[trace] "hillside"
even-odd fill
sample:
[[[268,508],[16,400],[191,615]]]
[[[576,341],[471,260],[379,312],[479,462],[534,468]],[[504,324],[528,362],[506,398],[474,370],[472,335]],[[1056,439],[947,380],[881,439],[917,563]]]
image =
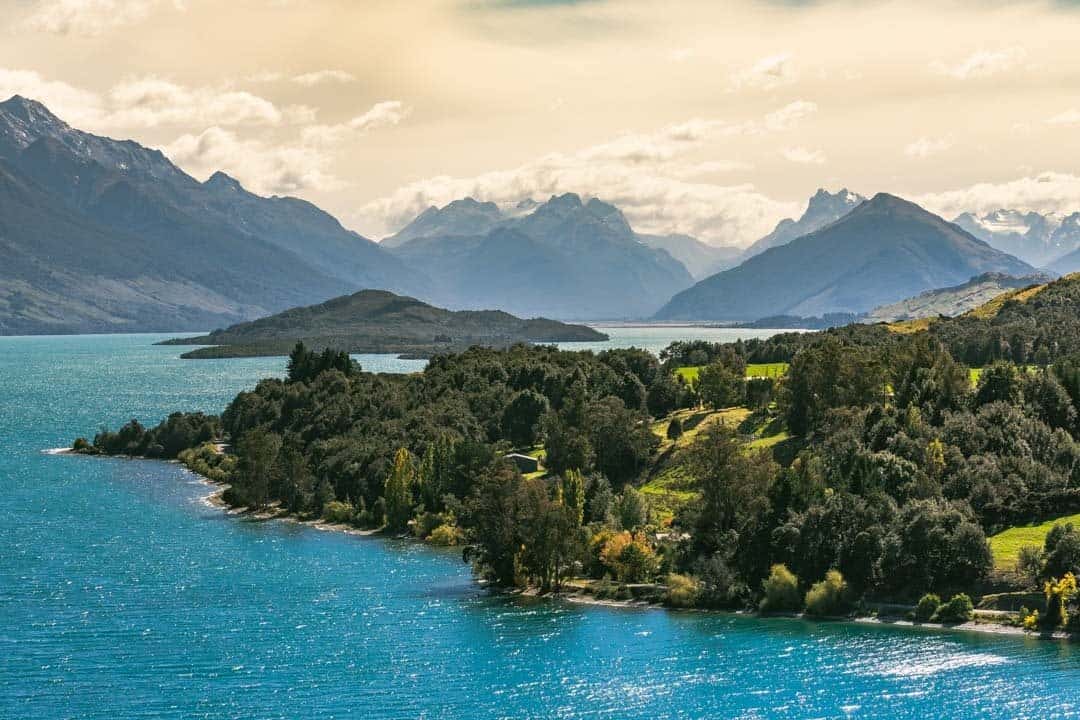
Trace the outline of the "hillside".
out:
[[[278,314],[215,331],[205,336],[172,340],[166,344],[215,346],[186,353],[184,357],[195,358],[284,355],[301,339],[308,347],[320,350],[327,347],[355,353],[401,353],[420,355],[462,350],[474,345],[502,347],[517,343],[538,343],[606,340],[607,336],[586,326],[565,324],[542,318],[522,319],[500,311],[450,311],[432,306],[415,299],[383,291],[367,290],[312,306],[294,308]]]
[[[544,316],[565,319],[635,319],[649,316],[674,294],[694,282],[686,268],[666,251],[652,248],[643,243],[617,208],[594,198],[585,202],[574,193],[554,197],[525,214],[507,213],[492,227],[491,207],[475,201],[461,201],[436,211],[427,211],[401,232],[415,237],[389,250],[404,262],[432,279],[424,296],[441,305],[458,310],[497,307],[520,316]],[[438,234],[453,227],[453,234]]]
[[[656,235],[638,234],[639,240],[649,247],[665,251],[685,266],[695,281],[738,264],[742,251],[736,246],[720,247],[709,245],[688,235],[675,234],[667,235]]]
[[[1024,288],[1049,282],[1053,278],[1044,274],[1036,274],[1020,277],[1016,277],[995,273],[986,273],[957,286],[928,291],[912,298],[876,308],[865,315],[864,322],[893,322],[942,316],[951,317],[963,314],[985,304],[1009,290]]]
[[[654,316],[658,320],[694,320],[745,321],[773,315],[815,316],[830,313],[859,313],[933,289],[959,284],[988,271],[1022,276],[1034,271],[1028,264],[996,250],[952,224],[911,203],[883,192],[827,227],[751,258],[740,266],[708,278],[676,296]]]
[[[0,242],[8,259],[0,268],[0,333],[99,332],[206,329],[329,298],[364,287],[410,289],[423,281],[375,243],[343,228],[334,218],[305,201],[282,197],[264,198],[245,191],[236,181],[219,172],[202,184],[182,171],[159,152],[131,142],[99,137],[70,127],[39,103],[17,96],[0,104]]]

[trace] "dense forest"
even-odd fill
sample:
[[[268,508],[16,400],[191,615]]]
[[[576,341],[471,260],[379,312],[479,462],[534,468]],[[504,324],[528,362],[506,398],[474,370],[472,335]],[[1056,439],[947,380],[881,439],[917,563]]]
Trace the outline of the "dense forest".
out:
[[[1046,592],[1041,624],[1063,624],[1080,566],[1080,531],[1067,524],[1055,527],[1042,546],[1023,547],[1014,573],[996,570],[987,537],[1010,526],[1080,512],[1080,357],[1074,331],[1077,281],[1066,279],[1025,300],[1010,300],[987,312],[913,332],[869,325],[731,344],[675,343],[657,357],[638,349],[570,353],[550,347],[479,348],[433,358],[422,374],[378,375],[364,372],[342,352],[293,350],[286,379],[265,380],[233,400],[220,418],[175,414],[152,430],[135,423],[76,444],[83,452],[176,457],[213,479],[230,483],[224,498],[236,507],[269,508],[462,546],[479,573],[497,585],[552,589],[585,582],[596,594],[627,594],[643,583],[661,589],[669,605],[806,611],[831,616],[874,601],[919,602],[916,617],[949,620],[971,616],[970,596],[1005,590]],[[746,379],[747,362],[789,361],[784,377]],[[650,491],[658,477],[677,477],[680,502],[664,506]],[[543,468],[524,475],[507,455],[513,451],[540,458]],[[690,384],[676,370],[686,366],[704,366]],[[978,374],[960,361],[972,357],[980,362]],[[214,440],[231,442],[231,452],[218,452]]]

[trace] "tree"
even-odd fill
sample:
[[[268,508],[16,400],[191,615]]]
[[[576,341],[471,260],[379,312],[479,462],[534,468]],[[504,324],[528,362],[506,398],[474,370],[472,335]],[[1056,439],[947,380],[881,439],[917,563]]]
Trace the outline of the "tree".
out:
[[[745,401],[746,391],[746,381],[744,376],[720,362],[714,362],[700,370],[696,383],[696,388],[703,402],[715,409],[725,408],[740,405]]]
[[[392,469],[386,480],[383,494],[386,504],[386,525],[388,530],[395,531],[401,531],[406,528],[409,520],[412,516],[412,491],[415,481],[415,471],[411,455],[407,449],[400,447],[395,456]]]
[[[798,579],[784,564],[775,564],[771,567],[769,575],[763,583],[764,598],[761,603],[761,611],[766,612],[778,612],[798,610],[801,606],[802,600],[798,586]]]
[[[617,486],[637,476],[645,465],[653,449],[659,441],[639,414],[626,408],[620,401],[613,397],[607,397],[587,404],[583,429],[595,454],[595,466]]]
[[[548,412],[549,406],[547,398],[541,394],[532,390],[524,390],[515,394],[503,412],[501,423],[501,428],[505,437],[517,447],[528,447],[535,444],[541,419]]]
[[[996,402],[1003,402],[1013,405],[1019,404],[1022,398],[1022,391],[1023,383],[1019,371],[1014,364],[1003,362],[997,362],[983,370],[980,376],[975,396],[975,404],[981,406]]]
[[[1044,543],[1042,578],[1061,577],[1068,573],[1077,574],[1080,570],[1080,534],[1072,523],[1054,525],[1046,537]]]
[[[667,439],[674,441],[683,436],[683,424],[681,418],[675,417],[670,420],[666,432]]]
[[[575,525],[579,527],[583,524],[586,496],[584,479],[580,471],[568,470],[562,479],[562,489],[563,501],[570,512]]]
[[[806,612],[810,615],[821,616],[835,616],[846,610],[849,604],[848,591],[848,585],[839,571],[832,569],[827,572],[824,580],[814,584],[807,593],[805,597]]]
[[[269,488],[271,473],[281,446],[281,437],[264,429],[257,428],[248,432],[242,436],[237,446],[237,451],[240,459],[237,469],[238,490],[246,501],[254,508],[260,508],[266,505],[269,498]]]
[[[633,487],[627,486],[617,501],[617,515],[621,526],[624,530],[633,531],[647,524],[649,512],[647,502],[643,495]]]

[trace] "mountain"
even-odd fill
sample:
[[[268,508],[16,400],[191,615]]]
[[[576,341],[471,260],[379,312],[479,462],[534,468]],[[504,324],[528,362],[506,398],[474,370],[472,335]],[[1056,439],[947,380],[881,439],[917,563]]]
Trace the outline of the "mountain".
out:
[[[954,222],[973,235],[1001,251],[1009,253],[1035,266],[1046,266],[1080,247],[1080,213],[1075,213],[1065,218],[1057,216],[1003,209],[980,216],[970,213],[965,213],[957,217]]]
[[[307,202],[293,198],[256,196],[220,172],[202,184],[171,163],[162,153],[131,142],[96,136],[70,127],[38,102],[17,96],[0,104],[0,243],[7,261],[0,268],[0,333],[155,331],[203,329],[227,324],[368,287],[410,290],[424,281],[379,245],[343,228],[334,218]]]
[[[196,338],[180,338],[166,343],[180,345],[214,345],[186,353],[184,357],[197,358],[277,355],[287,354],[299,340],[314,349],[332,348],[357,353],[404,353],[420,355],[463,350],[473,345],[498,346],[536,342],[603,341],[607,336],[587,326],[565,324],[542,318],[525,320],[501,311],[451,311],[431,306],[416,299],[382,291],[366,290],[316,305],[291,309],[279,314],[240,324]]]
[[[695,281],[736,265],[743,251],[735,246],[720,247],[709,245],[690,236],[678,234],[666,235],[650,235],[638,233],[639,240],[649,247],[666,251],[670,255],[684,265]]]
[[[994,249],[956,226],[903,199],[882,192],[827,227],[755,256],[736,268],[713,275],[674,297],[655,317],[659,320],[698,320],[743,321],[774,315],[814,316],[838,312],[862,312],[936,288],[955,285],[988,271],[1022,276],[1034,271],[1030,265]]]
[[[426,237],[475,235],[487,232],[504,219],[503,214],[494,202],[480,202],[470,197],[466,197],[452,202],[442,208],[432,206],[423,212],[396,234],[381,240],[382,247],[396,248],[411,240]]]
[[[974,309],[1010,290],[1051,282],[1051,276],[1041,273],[1017,277],[996,273],[984,273],[960,285],[928,291],[909,299],[876,308],[868,313],[861,321],[870,323],[881,322],[889,323],[916,319],[957,316]]]
[[[806,210],[798,220],[788,218],[781,220],[772,232],[754,243],[745,250],[742,257],[747,259],[771,248],[787,244],[797,238],[815,231],[843,217],[860,204],[865,201],[864,197],[845,188],[836,193],[830,193],[820,187],[809,201]]]
[[[411,234],[434,228],[452,228],[452,234],[419,235],[389,249],[394,255],[432,280],[424,296],[441,305],[456,309],[499,307],[520,316],[544,316],[565,319],[634,319],[650,316],[673,294],[690,286],[694,281],[685,266],[665,251],[649,247],[632,229],[618,208],[594,198],[585,202],[573,193],[553,197],[534,208],[525,207],[503,214],[493,226],[494,215],[487,204],[469,200],[434,211],[426,211],[405,229]]]

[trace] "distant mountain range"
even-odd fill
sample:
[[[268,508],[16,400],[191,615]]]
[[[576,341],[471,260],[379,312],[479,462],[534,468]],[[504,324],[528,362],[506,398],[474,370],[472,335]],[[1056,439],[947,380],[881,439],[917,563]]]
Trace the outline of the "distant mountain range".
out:
[[[741,260],[745,260],[772,248],[787,244],[797,238],[822,228],[846,215],[866,199],[862,196],[852,192],[845,188],[836,193],[831,193],[820,187],[808,202],[807,208],[798,220],[788,218],[781,220],[771,233],[756,241],[743,252]]]
[[[1054,280],[1051,276],[1044,273],[1015,277],[998,273],[985,273],[960,285],[928,291],[902,301],[875,308],[862,318],[863,322],[894,322],[927,318],[959,316],[984,304],[1010,290],[1044,284]]]
[[[650,316],[675,293],[690,286],[694,281],[687,268],[667,251],[651,246],[633,231],[623,214],[614,206],[594,198],[586,200],[569,192],[539,204],[528,202],[504,212],[495,205],[467,198],[425,211],[394,236],[386,239],[383,244],[400,260],[432,280],[423,296],[440,305],[456,309],[497,307],[521,316],[540,315],[565,319],[632,319]]]
[[[1025,262],[997,250],[950,223],[909,202],[882,192],[826,227],[752,257],[738,267],[713,275],[677,295],[654,316],[659,321],[685,320],[748,321],[775,315],[816,316],[832,313],[860,313],[937,288],[960,284],[981,273],[996,272],[1012,275],[1029,275],[1035,270]]]
[[[1047,267],[1080,248],[1080,213],[1074,213],[1065,217],[1013,210],[1001,209],[981,216],[970,213],[960,214],[954,222],[968,232],[998,249],[1013,255],[1036,267]],[[1080,269],[1080,261],[1076,267],[1070,267],[1069,271]]]
[[[514,343],[590,341],[606,341],[606,335],[584,325],[570,325],[542,318],[524,320],[500,311],[450,311],[432,306],[415,299],[383,291],[367,290],[334,299],[318,305],[295,308],[278,314],[215,331],[206,336],[181,338],[164,343],[176,345],[212,345],[185,353],[185,358],[204,358],[285,355],[301,340],[311,349],[335,348],[354,353],[402,353],[414,356],[425,356],[439,352],[462,351],[473,345],[504,347]]]
[[[305,201],[291,198],[262,198],[247,192],[236,181],[220,173],[201,184],[171,163],[162,153],[128,141],[117,141],[73,129],[38,103],[18,96],[0,104],[0,248],[6,261],[0,264],[0,329],[1,333],[100,332],[202,329],[236,322],[366,287],[410,290],[423,284],[400,260],[373,242],[343,228],[334,218]]]

